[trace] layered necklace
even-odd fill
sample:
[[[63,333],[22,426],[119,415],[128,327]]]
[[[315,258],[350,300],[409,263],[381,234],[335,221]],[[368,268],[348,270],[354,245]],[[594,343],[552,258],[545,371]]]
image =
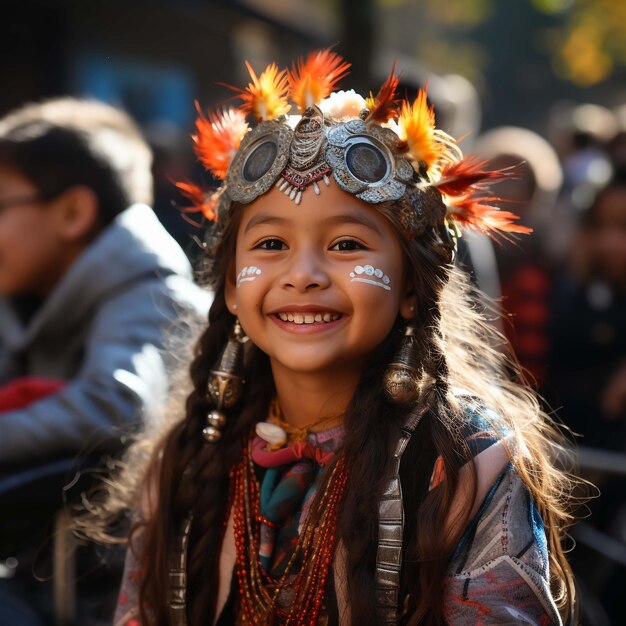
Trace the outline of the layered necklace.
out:
[[[302,526],[293,552],[281,575],[277,577],[270,576],[262,564],[259,556],[261,544],[261,525],[272,526],[272,522],[262,515],[260,503],[260,489],[255,470],[253,455],[254,436],[245,448],[241,462],[234,467],[231,473],[235,542],[236,548],[236,572],[239,588],[241,617],[244,623],[261,626],[269,623],[294,626],[316,626],[324,605],[328,575],[332,566],[337,540],[336,530],[339,506],[344,496],[348,473],[343,453],[339,452],[328,477],[320,487],[323,491],[314,497],[315,504]],[[284,598],[289,598],[288,608],[284,606]],[[298,563],[301,567],[294,573]]]

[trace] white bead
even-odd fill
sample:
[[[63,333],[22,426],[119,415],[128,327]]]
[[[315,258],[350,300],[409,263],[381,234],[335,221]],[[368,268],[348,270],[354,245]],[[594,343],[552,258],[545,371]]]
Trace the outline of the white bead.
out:
[[[287,439],[286,433],[280,426],[266,422],[260,422],[256,424],[255,430],[257,435],[273,447],[283,445],[286,443]]]

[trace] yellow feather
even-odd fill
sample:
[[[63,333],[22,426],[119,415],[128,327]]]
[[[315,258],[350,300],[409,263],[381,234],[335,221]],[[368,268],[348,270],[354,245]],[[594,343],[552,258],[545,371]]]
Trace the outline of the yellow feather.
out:
[[[438,162],[442,154],[443,148],[437,137],[435,125],[435,117],[433,108],[428,105],[426,91],[420,89],[416,98],[412,104],[406,101],[403,102],[398,122],[401,139],[410,159],[417,162],[421,161],[425,162],[429,171]]]
[[[291,107],[287,98],[288,84],[286,70],[279,70],[276,64],[272,63],[258,77],[251,66],[246,60],[245,64],[252,80],[245,89],[240,91],[240,96],[243,103],[240,108],[243,112],[252,114],[260,121],[271,120],[289,112]]]
[[[308,108],[317,105],[332,92],[339,82],[348,72],[350,64],[344,61],[342,57],[328,49],[310,53],[304,62],[301,58],[288,74],[289,90],[291,97],[302,113]]]

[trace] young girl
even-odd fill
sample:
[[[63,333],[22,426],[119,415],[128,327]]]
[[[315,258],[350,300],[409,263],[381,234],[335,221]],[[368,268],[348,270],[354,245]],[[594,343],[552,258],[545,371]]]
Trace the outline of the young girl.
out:
[[[350,67],[336,53],[322,50],[287,72],[271,65],[240,92],[242,107],[198,119],[196,149],[203,163],[225,183],[208,199],[188,185],[183,186],[214,223],[207,239],[215,299],[190,368],[192,387],[183,413],[155,445],[140,491],[126,494],[138,502],[116,621],[118,625],[345,624],[499,623],[560,624],[573,603],[571,576],[559,541],[569,517],[563,499],[570,482],[550,461],[555,434],[530,392],[513,381],[488,325],[475,309],[466,278],[452,266],[459,224],[490,232],[526,232],[511,216],[486,203],[486,181],[507,173],[485,171],[483,163],[463,158],[456,142],[436,127],[423,91],[413,103],[396,101],[394,71],[377,94],[365,100],[353,92],[331,92]],[[300,114],[287,116],[292,100]]]

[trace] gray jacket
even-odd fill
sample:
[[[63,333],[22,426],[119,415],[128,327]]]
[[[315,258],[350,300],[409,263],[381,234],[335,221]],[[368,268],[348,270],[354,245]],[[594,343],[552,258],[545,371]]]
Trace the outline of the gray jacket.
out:
[[[22,409],[0,413],[0,464],[19,464],[89,451],[116,451],[121,447],[121,435],[157,414],[165,394],[169,355],[164,350],[168,330],[188,335],[189,327],[182,321],[190,319],[205,320],[211,296],[193,283],[191,268],[182,250],[161,225],[151,209],[144,205],[133,205],[117,217],[74,263],[28,324],[23,326],[8,300],[0,298],[0,385],[18,377],[29,375],[65,380],[67,384],[62,390]]]

